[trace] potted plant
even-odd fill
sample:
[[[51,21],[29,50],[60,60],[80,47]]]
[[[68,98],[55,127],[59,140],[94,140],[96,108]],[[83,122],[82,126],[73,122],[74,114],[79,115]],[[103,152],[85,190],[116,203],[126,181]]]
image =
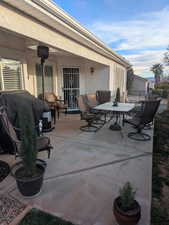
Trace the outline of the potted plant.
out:
[[[20,149],[19,153],[18,153],[22,160],[17,163],[12,167],[11,172],[13,176],[14,176],[16,180],[17,186],[19,190],[23,196],[28,197],[34,196],[40,192],[42,184],[43,184],[43,179],[46,166],[46,164],[43,160],[37,159],[36,137],[36,133],[34,119],[32,109],[22,112],[22,109],[20,112],[19,110],[18,119],[20,139]]]
[[[139,204],[135,199],[136,190],[135,190],[129,182],[127,182],[120,190],[120,194],[114,201],[113,209],[115,217],[119,225],[136,225],[140,219],[141,215],[141,208]]]

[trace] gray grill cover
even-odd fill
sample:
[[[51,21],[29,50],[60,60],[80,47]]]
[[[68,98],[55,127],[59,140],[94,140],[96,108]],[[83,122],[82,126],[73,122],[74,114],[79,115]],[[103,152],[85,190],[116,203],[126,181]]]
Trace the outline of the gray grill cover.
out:
[[[15,126],[16,124],[17,116],[19,108],[23,107],[22,108],[23,110],[27,110],[31,107],[32,109],[35,121],[36,126],[37,125],[42,116],[42,113],[50,110],[48,105],[41,100],[35,97],[28,92],[26,91],[3,91],[5,92],[0,92],[0,105],[2,105],[6,106],[6,109],[8,117],[12,124],[13,125]]]
[[[18,112],[22,107],[22,111],[29,111],[31,106],[34,117],[35,122],[35,126],[38,125],[40,119],[41,119],[43,111],[44,112],[46,112],[50,110],[48,105],[41,100],[32,96],[29,92],[25,91],[13,91],[7,92],[0,92],[0,106],[2,105],[6,107],[6,111],[9,119],[13,126],[17,127],[17,118]],[[11,142],[11,140],[5,132],[2,126],[2,124],[0,124],[0,154],[5,153],[13,153],[14,149],[13,150],[13,145]]]

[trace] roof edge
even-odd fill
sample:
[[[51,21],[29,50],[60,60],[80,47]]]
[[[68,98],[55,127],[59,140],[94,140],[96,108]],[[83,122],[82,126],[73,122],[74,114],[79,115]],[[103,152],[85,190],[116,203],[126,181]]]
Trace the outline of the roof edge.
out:
[[[116,52],[102,41],[94,34],[85,27],[82,24],[69,14],[56,4],[54,1],[50,0],[30,0],[33,2],[37,4],[39,4],[46,7],[46,10],[49,10],[50,12],[55,14],[55,16],[58,16],[62,21],[63,22],[69,25],[77,31],[79,32],[89,39],[94,42],[108,52],[122,61],[129,66],[131,65],[127,59],[126,59],[121,55]],[[48,5],[49,4],[51,5]]]
[[[54,28],[56,27],[53,25],[48,24],[49,20],[53,21],[53,24],[56,23],[60,24],[64,28],[62,32],[63,34],[67,32],[71,32],[78,37],[78,36],[82,39],[78,42],[84,45],[85,40],[86,42],[85,46],[91,48],[95,51],[97,50],[98,54],[104,55],[106,57],[112,60],[113,60],[127,68],[131,67],[131,66],[130,62],[121,55],[114,51],[103,42],[91,32],[82,25],[75,19],[58,6],[56,3],[51,0],[19,0],[15,1],[7,0],[1,0],[4,2],[29,15],[29,14],[36,19],[38,19],[37,13],[33,10],[31,12],[31,8],[39,11],[39,13],[43,14],[48,22],[42,21],[45,24]],[[25,11],[28,5],[29,5],[30,9],[30,12],[29,10]],[[73,38],[70,35],[69,38]]]

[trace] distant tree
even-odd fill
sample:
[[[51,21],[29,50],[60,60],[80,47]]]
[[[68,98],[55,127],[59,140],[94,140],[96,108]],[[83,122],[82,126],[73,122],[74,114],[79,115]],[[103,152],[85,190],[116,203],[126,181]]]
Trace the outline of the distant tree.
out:
[[[127,81],[126,86],[128,93],[130,91],[134,77],[134,72],[132,68],[130,68],[129,70],[128,68],[127,75]]]
[[[158,84],[161,80],[163,76],[163,65],[159,63],[155,64],[151,67],[150,71],[151,70],[154,74],[155,78],[155,84]]]

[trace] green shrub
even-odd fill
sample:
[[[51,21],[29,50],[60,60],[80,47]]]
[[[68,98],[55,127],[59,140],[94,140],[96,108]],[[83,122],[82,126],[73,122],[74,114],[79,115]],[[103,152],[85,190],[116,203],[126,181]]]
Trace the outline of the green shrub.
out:
[[[159,96],[159,97],[166,98],[167,98],[169,93],[169,89],[168,89],[157,88],[153,90],[152,93]]]
[[[157,88],[153,90],[152,93],[156,95],[159,95],[161,98],[163,95],[163,89]]]
[[[50,214],[42,211],[35,208],[33,208],[26,214],[19,224],[20,225],[75,225],[68,221],[66,221],[60,218]]]
[[[156,83],[156,87],[153,91],[153,94],[156,94],[163,98],[167,98],[169,93],[169,82],[165,81],[166,82],[161,82],[157,84]]]
[[[158,207],[154,204],[153,203],[151,214],[151,225],[160,225],[165,224],[167,225],[169,222],[167,210],[162,207],[159,207],[158,205]]]
[[[163,89],[163,98],[167,98],[169,93],[169,89]]]
[[[165,89],[169,89],[169,82],[167,81],[163,82],[161,82],[157,84],[156,83],[156,88]]]

